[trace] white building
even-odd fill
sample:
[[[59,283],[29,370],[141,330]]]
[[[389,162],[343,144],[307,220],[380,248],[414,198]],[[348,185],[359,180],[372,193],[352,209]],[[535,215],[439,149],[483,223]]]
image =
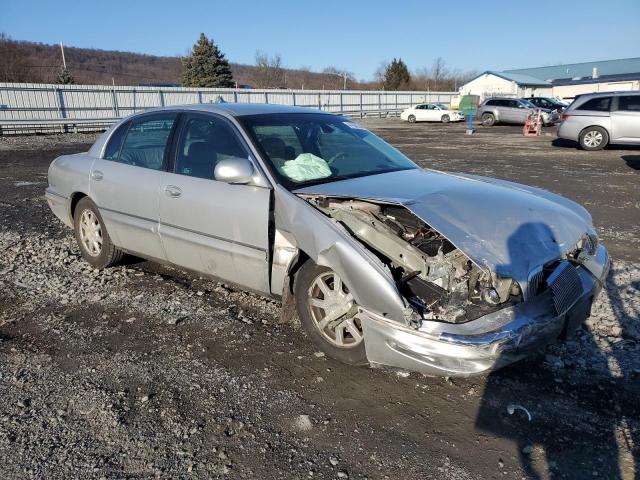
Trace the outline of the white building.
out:
[[[471,94],[480,96],[482,100],[487,97],[494,96],[511,96],[516,97],[539,96],[547,96],[560,98],[566,100],[572,100],[576,95],[593,92],[604,91],[615,91],[640,90],[640,58],[624,59],[561,65],[523,69],[499,71],[487,71],[468,81],[459,88],[461,95]]]

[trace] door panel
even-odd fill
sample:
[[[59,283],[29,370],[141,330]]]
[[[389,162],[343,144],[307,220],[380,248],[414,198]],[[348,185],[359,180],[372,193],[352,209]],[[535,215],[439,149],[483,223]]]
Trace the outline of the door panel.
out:
[[[90,195],[99,208],[107,229],[115,245],[145,255],[159,259],[165,259],[158,234],[159,193],[163,172],[117,163],[109,160],[97,159],[94,163],[90,187]],[[102,179],[97,180],[98,174],[102,174]]]
[[[617,111],[611,112],[612,134],[612,140],[631,141],[640,141],[640,111],[636,112],[630,111]]]
[[[171,173],[167,173],[162,184],[178,187],[182,192],[180,196],[171,196],[163,192],[160,199],[160,235],[169,261],[183,267],[209,274],[263,292],[269,292],[268,275],[268,225],[269,221],[270,189],[256,186],[236,185]]]
[[[159,221],[159,193],[164,174],[162,170],[165,162],[165,149],[171,135],[176,116],[173,112],[140,116],[129,125],[121,127],[126,129],[126,134],[118,136],[119,132],[114,132],[105,151],[105,159],[96,159],[93,165],[90,183],[90,196],[98,206],[108,231],[115,245],[140,254],[161,260],[165,258],[158,231]]]
[[[215,163],[226,157],[238,156],[249,157],[247,150],[234,128],[226,120],[211,114],[189,114],[184,117],[176,145],[173,172],[165,173],[162,182],[160,198],[160,237],[169,261],[183,267],[202,272],[265,293],[269,292],[268,270],[269,224],[271,189],[259,186],[230,184],[214,180]]]
[[[617,98],[611,113],[611,124],[612,140],[629,142],[636,142],[640,141],[640,95],[625,95]]]

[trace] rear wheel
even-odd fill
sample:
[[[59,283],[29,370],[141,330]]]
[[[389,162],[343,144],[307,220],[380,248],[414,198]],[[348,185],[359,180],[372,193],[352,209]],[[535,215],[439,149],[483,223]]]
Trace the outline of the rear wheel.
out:
[[[413,115],[409,115],[408,118],[408,122],[411,123],[415,123],[416,121],[416,117]]]
[[[116,264],[121,261],[125,254],[112,244],[102,218],[96,206],[87,196],[78,202],[74,212],[74,225],[75,237],[80,249],[82,255],[85,260],[95,268],[105,268]]]
[[[579,139],[579,143],[582,149],[590,151],[599,150],[605,147],[609,140],[608,134],[605,129],[595,126],[591,127],[588,127],[581,132]]]
[[[482,120],[483,125],[487,126],[491,126],[495,125],[496,121],[495,116],[491,113],[484,113],[481,118]]]
[[[319,266],[309,260],[300,270],[296,276],[294,287],[294,291],[297,308],[303,329],[317,347],[329,356],[349,365],[367,365],[364,341],[362,325],[357,313],[357,306],[352,294],[337,273],[326,267]]]
[[[450,118],[449,115],[443,115],[441,119],[442,123],[448,123],[450,122]]]

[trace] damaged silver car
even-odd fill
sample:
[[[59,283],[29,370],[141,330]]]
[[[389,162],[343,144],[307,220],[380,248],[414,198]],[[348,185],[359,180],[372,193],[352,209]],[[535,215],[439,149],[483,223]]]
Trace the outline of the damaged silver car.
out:
[[[602,287],[609,267],[608,251],[599,243],[589,214],[580,206],[556,194],[510,182],[470,175],[444,173],[419,167],[407,157],[358,124],[343,117],[307,109],[269,105],[217,104],[174,107],[147,111],[122,120],[102,135],[88,152],[59,157],[51,164],[46,198],[53,212],[74,231],[84,259],[99,269],[116,264],[126,253],[192,270],[262,294],[282,298],[284,316],[296,313],[309,338],[328,355],[352,365],[388,366],[433,374],[460,376],[479,374],[508,364],[563,336],[572,334],[589,315],[592,302]]]

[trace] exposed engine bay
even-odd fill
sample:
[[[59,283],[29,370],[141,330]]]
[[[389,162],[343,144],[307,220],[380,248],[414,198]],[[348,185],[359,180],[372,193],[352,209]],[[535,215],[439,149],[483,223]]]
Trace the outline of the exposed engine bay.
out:
[[[367,201],[313,196],[304,198],[321,211],[339,223],[353,236],[365,245],[391,272],[400,292],[420,315],[424,319],[456,323],[461,323],[475,319],[492,312],[522,301],[522,293],[519,285],[511,279],[499,277],[475,264],[446,238],[405,208],[394,204],[380,204]]]

